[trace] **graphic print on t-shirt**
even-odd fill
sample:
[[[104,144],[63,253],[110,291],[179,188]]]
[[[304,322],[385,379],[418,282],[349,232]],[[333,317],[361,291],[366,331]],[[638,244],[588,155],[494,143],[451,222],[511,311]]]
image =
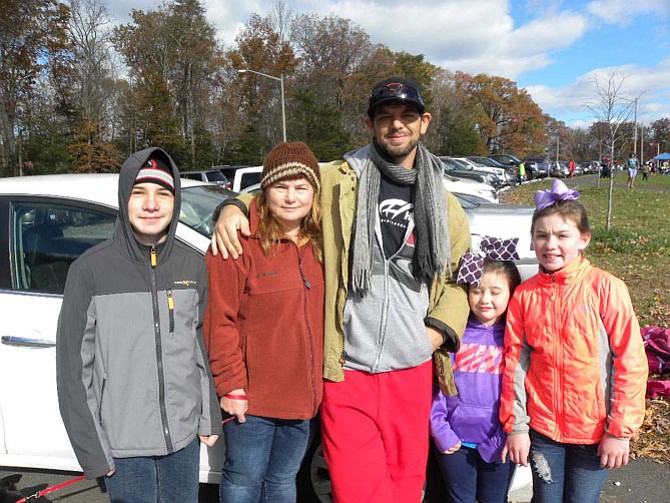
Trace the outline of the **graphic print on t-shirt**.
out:
[[[408,228],[413,225],[413,210],[412,195],[413,187],[409,185],[403,185],[397,184],[383,176],[381,179],[378,206],[378,212],[383,244],[384,255],[388,258],[397,253],[403,244]],[[408,240],[407,244],[413,248],[414,244],[413,231]]]

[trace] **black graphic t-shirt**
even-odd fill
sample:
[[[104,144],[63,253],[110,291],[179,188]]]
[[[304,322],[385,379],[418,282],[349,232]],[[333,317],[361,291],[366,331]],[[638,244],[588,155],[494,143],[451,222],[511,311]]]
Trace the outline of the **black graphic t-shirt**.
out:
[[[411,246],[412,253],[414,244],[413,221],[413,196],[414,186],[397,184],[388,178],[382,175],[378,203],[378,213],[383,245],[384,256],[388,258],[396,254],[403,244],[407,232],[411,225],[412,233],[407,244]]]

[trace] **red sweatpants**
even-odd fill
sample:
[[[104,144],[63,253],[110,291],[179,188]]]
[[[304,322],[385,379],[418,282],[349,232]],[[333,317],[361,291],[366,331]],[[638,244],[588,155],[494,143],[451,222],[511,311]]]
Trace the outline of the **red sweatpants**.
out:
[[[361,371],[345,370],[345,380],[339,383],[325,381],[323,402],[321,408],[322,434],[323,448],[331,479],[335,503],[419,503],[425,478],[429,444],[429,419],[432,391],[432,362],[428,361],[418,367],[378,374],[369,374]]]

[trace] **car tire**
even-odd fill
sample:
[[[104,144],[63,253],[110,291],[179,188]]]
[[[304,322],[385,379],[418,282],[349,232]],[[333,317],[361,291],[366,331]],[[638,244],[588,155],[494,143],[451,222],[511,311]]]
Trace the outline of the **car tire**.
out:
[[[298,503],[332,503],[332,492],[330,479],[321,444],[320,427],[318,418],[312,420],[310,432],[310,441],[308,449],[300,469],[297,476]]]

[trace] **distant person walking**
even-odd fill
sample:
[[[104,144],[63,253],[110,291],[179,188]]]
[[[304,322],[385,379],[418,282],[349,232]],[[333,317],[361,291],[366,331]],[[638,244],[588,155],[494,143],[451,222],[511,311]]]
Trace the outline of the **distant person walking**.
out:
[[[526,173],[525,163],[522,161],[519,165],[518,175],[519,177],[519,184],[521,184],[525,181]]]
[[[576,164],[575,163],[572,159],[570,162],[569,160],[568,166],[570,175],[570,178],[573,178],[574,176]]]
[[[611,175],[610,165],[610,161],[608,157],[606,156],[602,158],[601,166],[601,170],[600,177],[603,178],[609,178]]]
[[[634,188],[635,178],[636,178],[639,166],[639,161],[633,152],[631,153],[627,161],[628,174],[628,178],[627,187],[630,188]]]
[[[648,179],[649,169],[650,169],[647,163],[643,163],[641,166],[640,170],[642,174],[643,178],[643,181],[647,181]]]

